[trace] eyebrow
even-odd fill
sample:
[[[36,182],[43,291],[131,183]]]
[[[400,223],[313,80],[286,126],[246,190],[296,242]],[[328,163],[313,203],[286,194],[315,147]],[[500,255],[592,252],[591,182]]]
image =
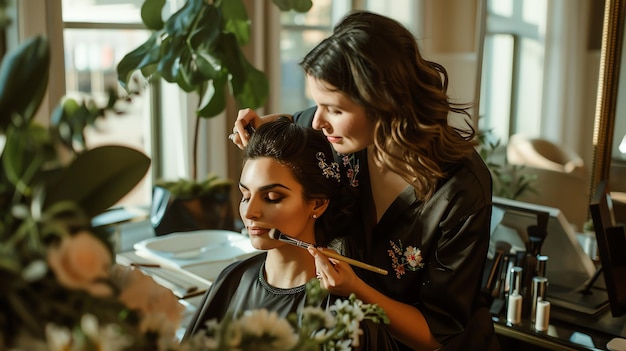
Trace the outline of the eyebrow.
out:
[[[259,191],[265,191],[270,190],[277,187],[286,189],[287,190],[291,190],[290,188],[282,184],[276,183],[272,183],[274,184],[270,184],[260,187]],[[249,190],[249,188],[242,183],[240,181],[239,186],[247,190]]]

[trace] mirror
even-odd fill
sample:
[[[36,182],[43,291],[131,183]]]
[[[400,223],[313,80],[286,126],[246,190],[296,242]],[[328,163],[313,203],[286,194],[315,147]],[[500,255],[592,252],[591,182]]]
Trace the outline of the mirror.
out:
[[[626,59],[622,52],[624,37],[625,8],[626,0],[606,0],[603,33],[601,68],[598,89],[598,97],[596,113],[593,144],[594,148],[594,160],[591,184],[592,194],[600,180],[609,180],[612,196],[616,202],[616,220],[625,222],[624,213],[626,185],[625,171],[626,167],[626,154],[620,152],[619,147],[626,133],[626,103],[624,95],[626,91],[626,70],[620,68]],[[623,207],[620,211],[617,206]]]
[[[483,60],[479,130],[492,132],[502,145],[501,156],[510,163],[525,166],[519,173],[538,177],[533,186],[536,192],[524,192],[517,200],[560,208],[579,233],[588,217],[591,175],[594,171],[594,156],[593,135],[600,66],[604,1],[512,0],[488,0]]]

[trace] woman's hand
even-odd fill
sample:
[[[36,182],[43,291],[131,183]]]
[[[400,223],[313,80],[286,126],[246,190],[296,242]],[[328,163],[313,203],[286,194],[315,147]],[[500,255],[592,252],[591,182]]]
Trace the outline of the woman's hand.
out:
[[[253,130],[257,128],[264,123],[270,121],[274,120],[281,116],[285,116],[290,117],[290,115],[282,114],[276,114],[260,116],[252,109],[247,108],[239,110],[238,115],[233,128],[233,133],[229,135],[229,139],[231,139],[235,145],[242,149],[247,145],[251,135],[248,131],[248,126],[251,126]]]
[[[309,246],[308,251],[315,258],[316,272],[317,275],[322,287],[328,290],[335,295],[348,296],[352,293],[355,293],[356,286],[361,281],[348,263],[342,262],[324,255],[324,251],[334,251],[327,248],[320,249]]]

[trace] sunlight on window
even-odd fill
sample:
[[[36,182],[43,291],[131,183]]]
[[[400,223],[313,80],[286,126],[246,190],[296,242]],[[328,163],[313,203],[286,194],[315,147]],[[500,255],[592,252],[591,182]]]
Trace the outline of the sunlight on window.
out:
[[[334,21],[344,15],[349,10],[348,1],[344,0],[340,1],[318,0],[308,13],[298,13],[294,11],[282,12],[280,17],[282,28],[280,36],[281,78],[280,110],[294,112],[313,105],[312,100],[306,96],[304,75],[298,64],[306,53],[331,33]]]
[[[499,138],[504,142],[508,141],[509,129],[509,118],[502,118],[510,115],[513,68],[514,41],[512,35],[494,35],[486,38],[485,46],[489,55],[485,57],[487,69],[483,72],[486,76],[485,80],[489,84],[483,84],[483,89],[489,88],[489,91],[484,91],[481,95],[485,101],[481,105],[484,110],[484,116],[478,121],[481,123],[480,128],[486,130],[492,130],[493,134]]]
[[[528,39],[521,39],[521,45],[520,70],[518,88],[519,94],[517,107],[515,131],[532,136],[540,134],[541,127],[543,80],[544,54],[544,49],[542,44],[534,40]]]
[[[513,0],[500,0],[496,1],[489,1],[489,11],[494,14],[505,17],[511,17],[513,14]]]
[[[112,0],[62,0],[63,12],[63,21],[68,22],[114,23],[141,23],[141,17],[140,10],[144,0],[128,0],[123,2]]]
[[[547,0],[524,0],[522,3],[523,8],[522,11],[522,17],[524,22],[532,24],[544,29],[540,32],[545,33],[546,18],[547,12]]]

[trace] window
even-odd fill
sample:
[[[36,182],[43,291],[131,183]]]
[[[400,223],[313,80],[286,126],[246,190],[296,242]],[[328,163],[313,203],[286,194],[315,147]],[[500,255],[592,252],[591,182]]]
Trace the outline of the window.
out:
[[[305,79],[299,63],[305,54],[332,32],[332,26],[350,9],[349,0],[334,1],[328,0],[321,0],[316,2],[308,13],[298,13],[294,11],[282,12],[280,18],[281,25],[280,44],[281,78],[280,111],[291,112],[301,110],[314,104],[312,100],[305,95]]]
[[[540,134],[542,110],[542,93],[544,65],[545,26],[546,22],[547,0],[520,1],[508,0],[487,0],[487,24],[484,47],[482,88],[481,95],[479,129],[489,130],[505,144],[509,136],[518,133],[534,136]]]
[[[93,98],[100,106],[106,102],[108,88],[117,87],[120,94],[126,94],[117,81],[116,66],[123,56],[145,41],[150,35],[141,22],[140,9],[143,0],[126,1],[112,0],[63,0],[62,5],[66,95],[79,98]],[[116,144],[136,148],[151,157],[150,110],[150,90],[146,89],[138,96],[133,98],[133,103],[122,107],[126,113],[118,115],[112,113],[99,121],[96,128],[90,128],[85,131],[88,147],[94,147],[105,144]],[[119,205],[144,205],[150,203],[151,193],[151,173],[135,189],[122,200]]]

